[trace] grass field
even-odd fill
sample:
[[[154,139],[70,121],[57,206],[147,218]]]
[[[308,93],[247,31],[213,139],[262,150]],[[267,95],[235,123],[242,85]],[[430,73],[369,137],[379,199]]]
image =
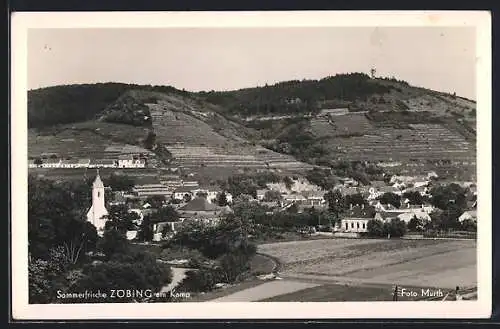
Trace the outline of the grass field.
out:
[[[353,284],[393,284],[423,287],[453,288],[456,286],[467,287],[476,285],[476,241],[430,240],[382,240],[360,239],[324,239],[307,241],[278,243],[259,245],[259,251],[277,258],[282,262],[282,276],[295,279],[339,282]]]

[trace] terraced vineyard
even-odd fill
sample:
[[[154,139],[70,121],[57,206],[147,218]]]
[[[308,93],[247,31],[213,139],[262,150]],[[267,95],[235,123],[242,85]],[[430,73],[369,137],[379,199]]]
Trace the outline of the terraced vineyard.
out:
[[[311,165],[296,161],[293,157],[277,153],[259,146],[253,146],[239,136],[232,134],[230,138],[220,134],[208,123],[216,114],[210,112],[194,111],[189,112],[174,110],[163,104],[149,104],[153,119],[153,128],[157,136],[157,142],[164,144],[175,159],[172,164],[192,171],[201,167],[271,169],[298,170],[311,169]]]
[[[202,145],[206,144],[223,146],[227,144],[229,140],[215,132],[210,125],[199,119],[185,113],[166,109],[160,105],[150,105],[153,122],[153,128],[157,136],[157,142],[168,145],[181,142],[187,145]]]
[[[379,128],[371,133],[361,136],[354,136],[347,138],[341,138],[331,139],[329,145],[333,153],[336,153],[338,157],[348,157],[354,160],[363,160],[384,161],[420,159],[426,158],[426,160],[451,159],[458,161],[465,161],[469,162],[475,160],[475,146],[466,140],[459,134],[451,131],[438,124],[433,125],[429,124],[417,124],[410,125],[411,129]]]
[[[272,169],[279,169],[292,171],[312,169],[311,165],[297,161],[292,157],[277,153],[261,147],[240,146],[229,147],[231,146],[221,147],[195,146],[181,145],[172,145],[167,147],[175,159],[173,163],[185,168],[193,169],[201,167],[235,168]]]

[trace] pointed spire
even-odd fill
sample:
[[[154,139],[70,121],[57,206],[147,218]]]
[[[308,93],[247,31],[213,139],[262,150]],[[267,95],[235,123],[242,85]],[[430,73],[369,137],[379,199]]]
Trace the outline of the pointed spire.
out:
[[[96,177],[93,184],[94,188],[100,187],[98,188],[104,188],[104,185],[100,177],[99,173],[99,169],[97,169],[97,172]]]

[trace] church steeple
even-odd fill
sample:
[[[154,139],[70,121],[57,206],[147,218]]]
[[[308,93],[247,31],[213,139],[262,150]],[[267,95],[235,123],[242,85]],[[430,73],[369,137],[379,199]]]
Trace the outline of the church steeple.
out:
[[[97,228],[98,232],[103,230],[106,222],[106,217],[108,214],[107,210],[105,206],[105,190],[104,185],[101,179],[99,174],[99,170],[97,170],[96,178],[93,183],[92,190],[92,205],[90,209],[87,214],[87,219]]]

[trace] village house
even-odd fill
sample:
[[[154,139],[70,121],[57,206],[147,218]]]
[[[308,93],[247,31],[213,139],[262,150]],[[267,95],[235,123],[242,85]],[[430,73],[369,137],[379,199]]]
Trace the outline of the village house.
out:
[[[200,187],[191,191],[195,197],[198,193],[202,193],[206,195],[206,198],[209,203],[213,203],[214,199],[216,201],[218,197],[218,196],[222,191],[221,187],[215,186],[212,186],[208,187]],[[227,192],[226,194],[226,201],[227,199]]]
[[[301,194],[306,198],[306,201],[302,203],[303,206],[310,207],[319,207],[323,206],[327,203],[326,202],[324,198],[325,192],[323,191],[306,191]]]
[[[393,193],[398,195],[402,195],[402,191],[396,187],[385,185],[385,182],[384,185],[376,184],[378,185],[372,185],[368,190],[369,194],[367,198],[369,200],[374,200],[386,193]]]
[[[374,218],[375,214],[375,210],[373,207],[362,205],[358,205],[354,206],[351,204],[344,217],[341,221],[338,230],[345,232],[360,233],[364,233],[368,232],[368,222]]]
[[[461,223],[466,220],[473,220],[471,221],[477,222],[477,210],[473,209],[475,210],[468,210],[463,213],[458,219],[460,223]]]
[[[258,201],[263,201],[265,197],[266,193],[267,192],[271,190],[265,189],[258,189],[256,192],[256,197]]]
[[[157,242],[170,237],[174,235],[182,226],[183,222],[182,220],[181,220],[173,222],[171,221],[165,222],[161,222],[153,224],[153,241]]]
[[[232,209],[228,206],[224,207],[220,207],[215,204],[208,202],[205,198],[201,197],[196,197],[185,205],[178,208],[178,210],[181,219],[186,220],[198,221],[208,225],[216,225],[220,221],[221,217],[226,215],[232,213]]]
[[[178,200],[182,200],[186,198],[191,198],[191,200],[194,196],[194,195],[193,191],[197,190],[198,187],[182,186],[175,189],[172,195],[172,198]]]
[[[120,155],[118,158],[118,167],[121,168],[145,168],[146,166],[146,160],[136,155],[132,155],[128,154],[130,155]]]

